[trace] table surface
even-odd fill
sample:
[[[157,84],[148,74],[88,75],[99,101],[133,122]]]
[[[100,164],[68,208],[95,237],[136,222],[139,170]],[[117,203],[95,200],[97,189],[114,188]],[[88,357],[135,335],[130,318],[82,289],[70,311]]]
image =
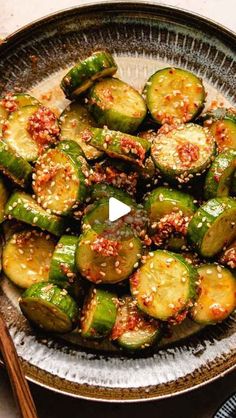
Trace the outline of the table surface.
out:
[[[155,413],[156,418],[211,418],[222,402],[236,390],[236,371],[219,379],[211,384],[183,395],[176,396],[166,400],[137,404],[108,404],[78,400],[51,392],[32,384],[31,387],[40,418],[63,418],[70,415],[74,417],[93,418],[107,415],[111,418],[127,417],[131,414],[136,418]],[[0,0],[0,36],[3,37],[29,22],[54,11],[84,3],[91,3],[93,0],[26,0],[22,3],[18,0]],[[158,2],[161,3],[183,8],[198,13],[216,21],[236,32],[236,22],[234,10],[235,0],[171,0]],[[6,372],[0,369],[0,418],[14,418],[18,417]]]

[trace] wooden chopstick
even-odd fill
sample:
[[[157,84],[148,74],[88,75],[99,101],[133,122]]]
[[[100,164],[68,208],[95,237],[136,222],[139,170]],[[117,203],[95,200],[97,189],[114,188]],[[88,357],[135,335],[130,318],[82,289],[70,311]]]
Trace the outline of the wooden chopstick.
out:
[[[1,314],[0,315],[0,349],[7,369],[15,399],[17,404],[22,418],[38,418],[37,411],[27,382],[22,369],[15,347],[9,332],[6,324]]]

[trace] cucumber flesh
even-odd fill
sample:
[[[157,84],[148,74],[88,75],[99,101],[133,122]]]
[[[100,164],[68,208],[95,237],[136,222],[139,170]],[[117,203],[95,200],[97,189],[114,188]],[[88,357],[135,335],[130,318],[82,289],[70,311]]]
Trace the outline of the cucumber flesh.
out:
[[[75,255],[78,242],[79,238],[75,236],[63,235],[57,244],[52,257],[50,266],[49,275],[49,281],[53,283],[62,288],[68,289],[72,287],[77,278],[76,276]]]
[[[222,197],[230,195],[230,191],[233,180],[234,173],[236,172],[236,150],[230,149],[219,154],[215,159],[212,165],[207,174],[205,182],[205,198],[208,199],[216,197]]]
[[[37,198],[37,200],[44,208],[49,210],[58,215],[67,215],[75,209],[81,204],[86,196],[87,192],[85,173],[88,169],[87,163],[86,162],[81,155],[82,151],[78,144],[72,141],[62,141],[57,148],[50,149],[39,158],[36,165],[33,183],[33,188]]]
[[[215,198],[210,200],[200,207],[194,215],[188,226],[188,237],[190,241],[195,247],[202,257],[212,257],[219,253],[223,248],[231,243],[236,237],[236,202],[233,198],[227,197],[223,197],[221,198]]]
[[[105,183],[98,183],[94,185],[93,185],[91,189],[91,194],[90,194],[92,203],[94,201],[96,201],[105,198],[115,197],[115,198],[124,202],[128,205],[136,205],[136,202],[131,198],[129,194],[122,190],[112,186]]]
[[[0,139],[0,170],[16,184],[22,187],[27,187],[31,179],[32,173],[32,168],[30,164],[25,160],[14,152],[11,148]]]
[[[6,205],[5,210],[6,216],[7,214],[10,219],[13,218],[31,225],[39,227],[41,229],[46,230],[57,236],[62,235],[67,225],[66,221],[58,216],[50,214],[46,211],[29,195],[23,192],[19,192],[15,191],[10,197]]]
[[[84,60],[79,62],[73,67],[70,70],[63,78],[61,82],[61,87],[65,94],[67,98],[72,99],[76,98],[90,88],[97,79],[105,77],[112,76],[117,70],[117,66],[111,54],[105,51],[97,51],[90,56]]]
[[[159,70],[150,77],[144,89],[147,105],[152,117],[157,123],[162,124],[166,123],[171,124],[191,121],[200,113],[203,108],[206,95],[201,79],[189,71],[178,68],[165,68],[160,70]]]
[[[115,294],[105,290],[99,289],[92,287],[89,292],[83,306],[81,320],[81,333],[82,337],[89,338],[102,338],[108,335],[111,331],[115,323],[117,312],[117,298]]]
[[[192,302],[196,295],[196,282],[198,278],[198,274],[195,268],[185,261],[184,257],[168,251],[157,250],[148,256],[146,261],[134,275],[130,278],[131,293],[136,300],[139,308],[144,312],[154,318],[165,321],[170,321],[181,322],[185,317],[187,311],[192,304]]]
[[[213,111],[207,113],[203,116],[204,126],[208,127],[208,128],[216,141],[219,152],[222,152],[227,149],[236,149],[236,115],[235,110],[231,109],[220,108]]]
[[[166,135],[162,133],[158,135],[156,140],[153,144],[151,150],[151,154],[155,164],[162,174],[168,178],[183,183],[190,181],[196,174],[199,175],[207,169],[211,163],[215,153],[215,142],[208,129],[194,124],[188,124],[184,125],[180,125],[176,128],[171,129]]]
[[[114,325],[111,338],[115,341],[124,349],[130,351],[143,350],[148,348],[156,343],[160,340],[161,336],[161,332],[159,323],[151,318],[145,317],[143,313],[137,309],[136,301],[132,297],[126,296],[119,300],[119,304],[117,317],[115,325]]]
[[[3,268],[4,272],[9,279],[18,286],[22,288],[29,288],[32,284],[42,282],[48,281],[49,275],[49,269],[52,256],[55,246],[55,240],[48,234],[31,229],[15,233],[7,242],[3,250]]]
[[[100,127],[107,126],[109,129],[129,133],[136,131],[146,115],[146,105],[144,100],[140,94],[132,87],[126,83],[116,78],[106,78],[97,82],[92,88],[89,93],[89,106],[90,110]]]
[[[90,127],[95,127],[96,124],[92,117],[86,108],[79,103],[73,102],[64,110],[60,116],[59,121],[61,132],[60,136],[62,140],[72,140],[78,143],[82,149],[86,158],[88,161],[92,160],[92,161],[102,157],[104,152],[98,150],[90,145],[83,141],[83,131]]]
[[[76,326],[78,318],[78,309],[74,300],[67,294],[66,290],[63,290],[52,284],[48,283],[38,283],[33,285],[23,293],[19,303],[22,311],[26,318],[32,322],[37,326],[48,332],[65,333],[69,332]]]
[[[89,229],[81,235],[79,241],[76,253],[76,266],[83,277],[95,283],[117,283],[126,279],[133,271],[137,267],[142,251],[142,247],[139,238],[135,237],[132,232],[128,227],[120,227],[118,231],[115,227],[113,231],[110,228],[107,232],[97,233],[92,229]]]
[[[200,278],[200,292],[195,305],[191,312],[193,320],[201,324],[212,324],[220,322],[229,316],[236,307],[236,300],[235,296],[236,292],[236,279],[230,271],[224,267],[214,264],[207,264],[199,267],[198,271]]]

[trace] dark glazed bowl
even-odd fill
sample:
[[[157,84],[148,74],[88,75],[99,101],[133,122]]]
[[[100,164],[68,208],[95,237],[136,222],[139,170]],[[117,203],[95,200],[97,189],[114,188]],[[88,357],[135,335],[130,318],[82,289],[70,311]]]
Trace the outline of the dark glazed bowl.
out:
[[[121,69],[120,76],[139,87],[156,68],[169,64],[188,68],[201,76],[210,90],[216,91],[234,106],[236,102],[236,35],[212,22],[184,11],[147,2],[107,2],[105,3],[79,7],[54,14],[31,24],[9,37],[0,47],[0,91],[18,90],[29,90],[49,77],[49,85],[53,73],[65,68],[97,48],[109,48],[116,56]],[[115,352],[96,350],[90,348],[59,341],[41,334],[30,327],[17,308],[17,292],[4,277],[0,291],[0,309],[8,324],[28,379],[53,390],[73,396],[91,399],[111,401],[115,400],[124,401],[144,400],[163,398],[192,389],[211,381],[233,369],[236,363],[236,327],[234,315],[222,324],[207,329],[174,343],[163,346],[154,353],[134,358]]]

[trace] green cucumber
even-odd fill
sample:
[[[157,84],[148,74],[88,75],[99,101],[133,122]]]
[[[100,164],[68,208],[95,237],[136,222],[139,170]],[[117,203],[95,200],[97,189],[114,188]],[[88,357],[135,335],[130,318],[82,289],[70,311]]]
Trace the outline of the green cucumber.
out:
[[[137,164],[142,166],[144,162],[146,154],[150,148],[150,145],[148,141],[142,138],[133,136],[116,131],[112,131],[106,128],[102,129],[98,128],[91,128],[86,130],[83,134],[83,138],[85,142],[104,152],[108,155],[113,158],[119,158],[126,161]]]
[[[75,236],[63,235],[58,242],[54,251],[51,261],[49,273],[49,281],[53,283],[62,288],[69,289],[73,285],[77,278],[76,277],[75,254],[79,238]]]
[[[180,125],[176,128],[171,129],[167,134],[160,133],[151,147],[151,155],[157,167],[163,175],[172,180],[177,180],[181,183],[184,183],[192,179],[195,175],[199,175],[209,167],[215,154],[215,142],[208,129],[192,123],[190,124]]]
[[[76,266],[83,277],[95,283],[117,283],[127,278],[138,265],[138,262],[141,256],[142,250],[141,241],[136,237],[128,227],[119,227],[119,229],[114,227],[99,234],[93,229],[89,229],[83,233],[80,237],[76,253]]]
[[[192,266],[180,255],[167,251],[158,250],[150,254],[145,263],[134,274],[130,279],[131,293],[136,300],[139,308],[144,312],[154,318],[165,321],[173,320],[179,323],[185,318],[186,312],[192,304],[192,302],[196,295],[196,282],[198,278],[197,270]]]
[[[203,125],[208,128],[215,139],[219,152],[221,152],[227,149],[236,149],[236,113],[234,109],[219,108],[209,112],[202,116]]]
[[[202,111],[206,96],[205,90],[201,79],[194,74],[184,69],[176,68],[164,68],[154,73],[148,80],[145,86],[144,91],[148,108],[153,118],[157,123],[162,124],[166,123],[171,124],[175,122],[179,123],[191,121]]]
[[[143,164],[143,166],[137,166],[137,168],[136,169],[141,179],[148,181],[151,180],[155,181],[156,167],[151,156],[150,156],[146,158]]]
[[[6,123],[10,113],[20,109],[21,107],[29,105],[36,105],[40,103],[33,97],[26,93],[17,93],[19,94],[8,93],[7,95],[3,97],[0,101],[0,134],[1,136],[4,129],[5,131],[6,127]]]
[[[94,184],[91,188],[91,194],[90,194],[92,203],[94,201],[96,201],[105,198],[115,197],[116,199],[120,200],[128,205],[136,205],[136,202],[132,199],[128,193],[116,187],[109,185],[105,183],[96,183],[98,184]]]
[[[52,284],[48,283],[38,283],[33,285],[22,294],[20,301],[20,307],[26,318],[37,326],[48,332],[63,333],[69,332],[77,325],[78,315],[78,310],[76,302],[67,294],[66,290],[63,290]]]
[[[218,155],[215,159],[212,165],[207,174],[205,182],[205,198],[208,199],[216,197],[220,197],[229,196],[234,175],[236,171],[236,150],[228,149]]]
[[[126,296],[119,300],[119,304],[117,317],[116,322],[113,328],[111,337],[113,341],[116,341],[119,346],[126,350],[131,351],[144,350],[155,344],[160,340],[162,333],[161,334],[160,324],[152,318],[147,318],[142,312],[138,310],[136,302],[131,296]]]
[[[5,184],[4,178],[0,177],[0,224],[4,221],[5,211],[5,206],[8,199],[9,193]]]
[[[197,299],[194,307],[191,312],[192,316],[192,319],[198,323],[208,325],[220,322],[227,318],[236,307],[236,279],[228,269],[219,265],[213,264],[204,264],[197,269],[200,277],[199,295]]]
[[[210,200],[201,206],[194,215],[189,224],[188,229],[188,237],[190,241],[195,247],[199,253],[204,257],[212,257],[219,253],[222,249],[233,241],[236,237],[236,200],[229,197],[223,197],[221,198],[215,198]]]
[[[14,191],[10,197],[7,203],[5,208],[5,212],[8,217],[17,219],[31,225],[39,227],[41,229],[46,230],[57,236],[61,236],[65,230],[67,225],[65,220],[55,215],[49,213],[45,210],[29,195],[23,192]]]
[[[83,202],[87,194],[86,177],[84,173],[88,172],[88,167],[86,161],[82,156],[82,151],[78,144],[73,141],[61,141],[57,148],[50,149],[41,156],[36,163],[33,184],[33,188],[37,198],[38,203],[47,209],[58,215],[66,215],[70,213],[75,209]]]
[[[101,127],[106,126],[110,129],[127,133],[131,133],[137,130],[137,129],[145,117],[147,111],[145,102],[142,96],[132,87],[126,83],[116,78],[106,78],[97,82],[91,89],[89,93],[89,108],[99,126]]]
[[[46,282],[49,278],[49,269],[52,256],[55,246],[55,239],[48,234],[32,229],[28,229],[13,234],[4,247],[3,252],[3,269],[5,274],[13,283],[22,288],[29,288],[33,283]]]
[[[18,107],[18,109],[25,106],[31,106],[40,105],[40,102],[34,97],[27,93],[15,93],[13,97],[14,97],[15,100]]]
[[[82,149],[86,158],[88,161],[92,160],[92,161],[102,157],[103,153],[90,145],[85,143],[82,135],[84,130],[90,127],[94,127],[96,126],[95,122],[90,114],[87,109],[78,103],[74,102],[69,105],[62,113],[60,116],[59,121],[61,131],[60,136],[62,140],[72,140],[78,143]]]
[[[90,290],[85,300],[82,311],[81,320],[81,333],[82,337],[87,338],[101,338],[107,336],[111,331],[115,323],[117,312],[117,303],[118,301],[116,295],[112,293],[102,289],[98,289],[93,286]]]
[[[93,85],[94,81],[100,78],[111,76],[117,71],[117,66],[111,54],[106,51],[97,51],[87,58],[79,62],[73,67],[69,71],[63,78],[61,82],[61,87],[63,91],[68,99],[72,99],[76,98],[87,90]]]
[[[30,164],[25,160],[14,152],[11,148],[0,139],[0,170],[16,184],[22,187],[27,187],[30,182],[32,174],[32,168]]]

